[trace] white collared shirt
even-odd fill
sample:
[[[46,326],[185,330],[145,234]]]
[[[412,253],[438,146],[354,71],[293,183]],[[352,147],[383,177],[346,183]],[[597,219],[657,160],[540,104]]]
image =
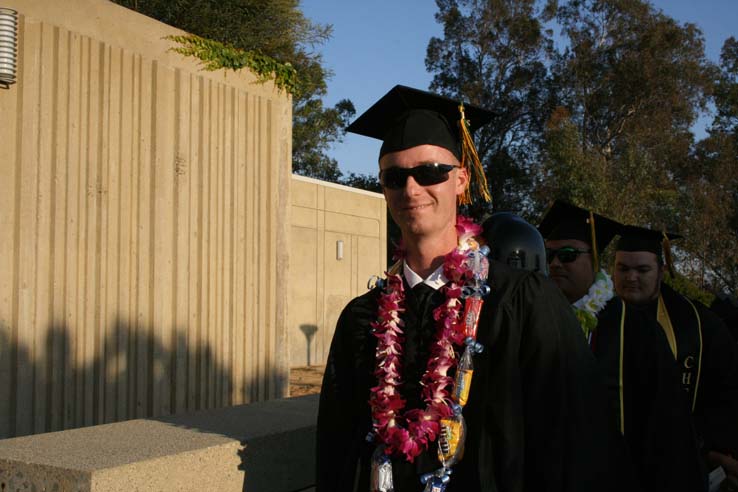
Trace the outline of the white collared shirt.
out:
[[[407,262],[403,262],[403,270],[404,276],[411,289],[422,282],[436,290],[438,290],[448,282],[448,280],[443,273],[443,265],[440,266],[425,279],[421,277],[408,266]]]

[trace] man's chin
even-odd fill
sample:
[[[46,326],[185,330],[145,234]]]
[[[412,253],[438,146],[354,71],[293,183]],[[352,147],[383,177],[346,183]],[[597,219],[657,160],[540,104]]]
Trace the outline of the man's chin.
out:
[[[625,302],[631,304],[638,305],[650,303],[650,299],[639,290],[625,289],[620,295],[621,299]]]
[[[434,224],[430,217],[426,217],[425,214],[409,214],[402,217],[403,229],[414,235],[424,235],[434,231]]]
[[[401,228],[408,233],[413,236],[422,236],[428,234],[429,230],[429,226],[423,222],[425,221],[412,220],[404,222],[404,227]]]
[[[566,277],[562,276],[551,275],[550,278],[559,288],[563,290],[563,287],[566,285],[567,281]]]
[[[572,292],[571,285],[568,278],[564,276],[552,276],[551,279],[557,286],[568,300],[571,302],[575,302],[577,299],[572,300]]]

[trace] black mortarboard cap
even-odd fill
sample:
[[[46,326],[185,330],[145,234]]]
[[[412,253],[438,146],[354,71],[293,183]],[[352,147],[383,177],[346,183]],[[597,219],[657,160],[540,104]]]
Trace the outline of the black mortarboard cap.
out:
[[[398,151],[425,144],[437,145],[451,151],[460,161],[462,157],[462,139],[458,123],[460,119],[459,101],[402,85],[397,85],[347,127],[347,131],[384,141],[380,151],[380,158],[387,153]],[[490,121],[493,115],[490,111],[474,106],[464,104],[465,117],[468,123],[469,132],[473,132]]]
[[[601,253],[618,233],[621,227],[618,222],[561,200],[556,200],[544,216],[537,229],[546,240],[567,239],[578,239],[593,247],[592,228],[591,220],[593,217],[597,253]]]
[[[627,251],[631,252],[642,251],[652,252],[662,259],[663,251],[663,243],[665,234],[669,241],[682,238],[682,236],[671,233],[665,233],[662,231],[629,225],[623,227],[616,248],[619,251]]]

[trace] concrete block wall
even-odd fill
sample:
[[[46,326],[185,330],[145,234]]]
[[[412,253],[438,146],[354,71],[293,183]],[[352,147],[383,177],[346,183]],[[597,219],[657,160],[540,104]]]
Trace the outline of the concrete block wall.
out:
[[[290,367],[325,364],[337,318],[350,299],[367,291],[367,281],[371,275],[380,275],[386,268],[387,209],[383,195],[294,175],[292,186],[289,304],[288,309],[288,328]],[[342,248],[342,259],[338,258],[338,248]]]
[[[287,395],[286,326],[291,168],[291,97],[247,72],[203,72],[198,61],[169,51],[173,43],[163,38],[181,31],[104,0],[3,0],[2,5],[20,13],[18,83],[0,91],[0,431],[1,438],[257,401]]]

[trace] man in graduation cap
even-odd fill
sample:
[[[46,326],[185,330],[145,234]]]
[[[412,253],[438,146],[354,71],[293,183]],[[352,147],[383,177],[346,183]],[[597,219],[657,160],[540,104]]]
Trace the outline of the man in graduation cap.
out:
[[[715,314],[698,302],[694,302],[678,293],[663,281],[665,270],[674,277],[674,271],[671,259],[670,242],[680,236],[628,225],[623,230],[616,250],[614,281],[616,292],[628,303],[638,307],[657,321],[666,335],[671,351],[680,371],[679,379],[702,446],[701,451],[709,468],[722,466],[732,482],[738,486],[738,412],[738,350],[727,329]]]
[[[704,491],[704,475],[701,469],[697,443],[691,430],[690,419],[678,381],[678,373],[665,336],[656,321],[624,303],[614,293],[612,280],[599,263],[602,253],[621,228],[620,223],[557,199],[546,213],[539,228],[546,241],[546,249],[551,279],[557,284],[572,305],[597,361],[608,394],[608,415],[613,429],[622,437],[625,447],[626,463],[620,475],[622,490],[672,491]]]
[[[536,273],[513,269],[492,260],[488,265],[474,236],[482,229],[457,214],[457,202],[486,193],[484,178],[469,132],[490,120],[489,112],[415,89],[397,86],[354,122],[347,130],[384,141],[379,156],[380,180],[391,215],[402,231],[401,259],[371,291],[351,301],[340,316],[332,342],[321,392],[317,432],[317,491],[369,491],[580,491],[605,490],[609,484],[609,447],[601,440],[606,431],[604,400],[595,372],[595,363],[566,300],[549,281]]]

